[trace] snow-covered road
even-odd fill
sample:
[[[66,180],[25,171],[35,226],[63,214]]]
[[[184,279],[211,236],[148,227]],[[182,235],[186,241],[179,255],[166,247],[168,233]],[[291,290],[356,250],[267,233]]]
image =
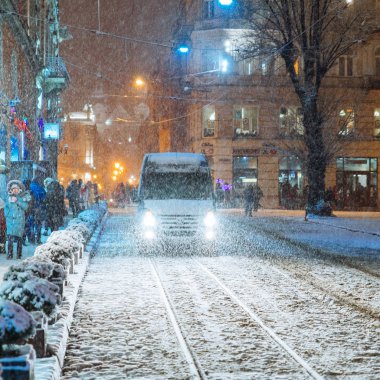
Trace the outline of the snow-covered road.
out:
[[[219,379],[297,379],[312,378],[373,379],[380,378],[380,279],[362,262],[357,266],[313,250],[285,239],[277,240],[273,232],[280,234],[278,221],[250,219],[230,215],[223,217],[222,237],[215,257],[183,256],[138,257],[136,253],[129,215],[118,214],[109,219],[82,287],[75,314],[64,367],[63,379],[185,379],[196,378]],[[380,251],[380,238],[372,236],[371,249]],[[322,227],[315,224],[316,233]],[[374,258],[371,253],[371,266]]]

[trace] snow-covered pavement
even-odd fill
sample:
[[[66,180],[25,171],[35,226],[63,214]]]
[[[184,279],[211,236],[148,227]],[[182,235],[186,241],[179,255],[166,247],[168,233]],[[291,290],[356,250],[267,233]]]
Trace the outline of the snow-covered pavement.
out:
[[[380,279],[376,272],[380,258],[380,218],[362,218],[355,223],[353,219],[335,218],[303,222],[303,215],[274,215],[259,213],[253,218],[246,218],[231,210],[221,214],[221,237],[215,257],[162,255],[146,257],[137,256],[131,225],[131,216],[121,213],[109,218],[80,293],[66,355],[63,379],[183,379],[196,378],[219,379],[282,379],[313,378],[376,379],[380,377]]]

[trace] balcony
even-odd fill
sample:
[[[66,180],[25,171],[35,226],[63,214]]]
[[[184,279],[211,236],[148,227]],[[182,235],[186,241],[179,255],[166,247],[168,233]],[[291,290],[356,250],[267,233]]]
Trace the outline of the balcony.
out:
[[[47,93],[57,90],[59,91],[67,88],[70,80],[69,74],[66,67],[64,60],[60,57],[48,57],[47,59],[45,69],[44,67],[43,72],[45,91]]]

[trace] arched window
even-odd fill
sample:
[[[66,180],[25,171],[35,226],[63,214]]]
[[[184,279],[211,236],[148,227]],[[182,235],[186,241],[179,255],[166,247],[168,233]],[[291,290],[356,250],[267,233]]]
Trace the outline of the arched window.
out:
[[[375,51],[375,75],[380,78],[380,47],[378,47]]]
[[[18,97],[18,68],[17,55],[16,51],[13,50],[11,56],[11,79],[12,91],[14,98]]]

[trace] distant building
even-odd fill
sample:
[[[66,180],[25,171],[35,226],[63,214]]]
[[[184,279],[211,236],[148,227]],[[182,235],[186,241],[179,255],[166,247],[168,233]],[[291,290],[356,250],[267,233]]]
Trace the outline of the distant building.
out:
[[[231,183],[236,206],[240,205],[243,188],[252,183],[258,183],[265,195],[261,202],[266,208],[289,207],[302,207],[306,183],[304,161],[301,154],[295,154],[295,149],[290,149],[304,133],[297,97],[280,59],[250,59],[242,60],[237,57],[235,43],[245,35],[245,22],[237,17],[225,17],[226,10],[212,1],[185,1],[184,27],[177,32],[178,41],[187,39],[191,45],[190,53],[182,63],[182,94],[188,105],[182,121],[187,132],[188,150],[205,153],[209,160],[214,178]],[[380,33],[376,32],[367,41],[340,58],[325,80],[325,88],[333,93],[343,92],[346,97],[345,105],[336,110],[336,121],[332,128],[340,138],[340,143],[326,173],[326,188],[331,187],[337,200],[338,207],[342,209],[377,209],[380,205]],[[287,191],[292,191],[293,202],[289,204]]]
[[[63,185],[67,186],[72,179],[81,179],[86,182],[88,181],[97,182],[102,179],[103,158],[102,153],[99,148],[100,142],[94,115],[91,105],[86,105],[83,111],[79,112],[73,112],[69,113],[63,124],[63,135],[59,145],[58,166],[58,178]]]

